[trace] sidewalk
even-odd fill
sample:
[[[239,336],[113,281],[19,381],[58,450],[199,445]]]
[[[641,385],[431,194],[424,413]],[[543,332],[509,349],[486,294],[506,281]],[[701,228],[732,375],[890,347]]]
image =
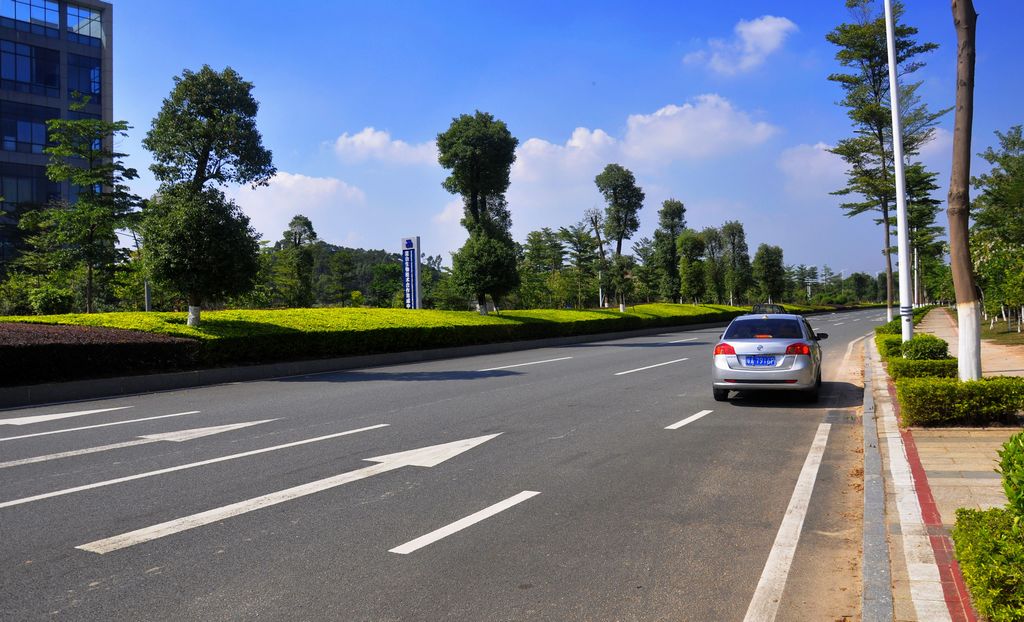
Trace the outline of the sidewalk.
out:
[[[976,620],[958,566],[955,561],[949,531],[955,520],[955,510],[960,507],[985,508],[1005,505],[1006,499],[996,469],[999,449],[1006,440],[1022,428],[897,428],[898,409],[892,385],[882,373],[882,363],[871,346],[865,354],[865,364],[875,372],[872,386],[878,421],[878,444],[884,459],[886,528],[890,550],[894,619],[902,622],[942,620],[970,622]],[[1024,375],[1024,347],[1007,346],[984,341],[982,345],[982,364],[985,375]],[[918,331],[933,334],[947,341],[952,355],[956,355],[958,334],[953,320],[945,309],[938,309],[927,315],[917,327]]]

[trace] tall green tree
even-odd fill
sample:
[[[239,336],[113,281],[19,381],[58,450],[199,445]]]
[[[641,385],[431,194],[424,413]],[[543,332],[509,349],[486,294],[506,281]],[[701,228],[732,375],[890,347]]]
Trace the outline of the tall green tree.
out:
[[[633,269],[634,291],[637,299],[650,303],[658,295],[661,278],[661,267],[657,261],[654,241],[647,237],[643,237],[632,245],[635,259],[635,265]]]
[[[402,266],[399,262],[389,261],[384,263],[377,264],[373,269],[373,279],[369,288],[369,301],[371,305],[378,307],[395,307],[396,299],[402,288]]]
[[[638,211],[642,208],[645,194],[637,184],[633,173],[620,165],[612,163],[607,165],[603,171],[595,177],[595,183],[606,202],[604,231],[609,240],[615,240],[615,257],[621,256],[623,240],[631,237],[639,227]]]
[[[448,129],[437,136],[438,162],[451,172],[441,185],[448,191],[462,196],[465,213],[462,223],[470,234],[469,239],[453,257],[453,280],[476,298],[480,312],[486,313],[486,296],[490,295],[497,306],[497,298],[509,292],[519,284],[519,274],[516,268],[516,253],[510,233],[511,218],[504,195],[509,185],[511,167],[515,160],[515,151],[518,141],[510,132],[505,123],[484,112],[476,111],[474,115],[463,114],[453,120]],[[481,270],[491,270],[485,275]]]
[[[853,127],[854,135],[839,141],[832,151],[841,157],[848,165],[847,186],[833,193],[848,198],[841,206],[849,218],[867,212],[878,212],[876,221],[883,225],[883,252],[886,262],[888,312],[891,320],[893,295],[890,210],[895,201],[889,83],[885,19],[874,0],[847,0],[853,19],[852,23],[843,23],[826,35],[826,39],[837,47],[836,58],[847,72],[831,74],[828,79],[839,84],[845,94],[840,104],[846,108]],[[932,138],[935,123],[947,110],[933,113],[916,97],[917,83],[903,85],[901,95],[904,124],[903,150],[908,158],[912,158],[923,144]],[[937,44],[916,42],[917,29],[899,22],[904,9],[898,1],[893,7],[897,73],[903,80],[922,66],[919,56],[935,49]]]
[[[248,218],[218,191],[216,187],[233,183],[266,186],[275,173],[271,151],[265,148],[256,125],[258,103],[252,94],[253,85],[229,67],[218,73],[205,64],[197,73],[187,70],[174,79],[174,87],[163,103],[143,143],[155,159],[151,169],[161,186],[159,198],[144,209],[144,219],[152,218],[142,242],[152,247],[144,253],[170,285],[187,294],[189,306],[188,325],[199,326],[202,303],[224,292],[235,292],[243,284],[250,286],[258,264],[258,234],[250,228]],[[230,242],[218,243],[197,232],[196,243],[185,243],[186,232],[173,228],[186,223],[209,223],[217,229],[230,234]],[[181,257],[183,248],[215,254],[197,257]],[[187,264],[198,274],[188,274],[169,266]],[[248,253],[243,257],[228,257],[219,253]],[[200,216],[196,210],[208,209],[209,213]],[[171,246],[170,239],[179,242],[180,247]],[[218,271],[218,266],[232,268]]]
[[[244,295],[250,290],[260,269],[258,236],[249,224],[249,218],[217,188],[206,188],[196,194],[187,184],[167,186],[148,202],[141,227],[149,272],[157,282],[168,284],[184,296],[190,307],[198,308],[205,301]],[[198,325],[199,316],[196,311],[194,325]]]
[[[784,295],[786,280],[782,247],[765,244],[761,244],[756,253],[752,265],[753,278],[759,290],[760,296],[768,302],[780,301]]]
[[[664,300],[673,301],[678,300],[680,288],[679,258],[676,244],[676,240],[686,227],[685,215],[686,209],[682,201],[674,199],[668,199],[663,202],[662,207],[659,211],[659,225],[654,234],[653,242],[655,253],[654,260],[657,264],[661,273],[658,292]]]
[[[279,284],[287,305],[293,307],[309,307],[314,301],[314,280],[315,256],[313,246],[318,239],[310,219],[302,215],[296,215],[291,220],[288,227],[282,234],[282,238],[277,245],[276,270]]]
[[[751,271],[749,251],[742,222],[734,221],[727,221],[721,228],[723,248],[724,282],[729,304],[734,306],[738,301],[748,290],[751,284]]]
[[[704,254],[705,289],[706,295],[712,302],[720,304],[724,301],[725,295],[724,239],[720,230],[714,227],[707,227],[700,232],[703,240],[705,249]]]
[[[680,294],[682,299],[697,304],[704,300],[706,289],[706,277],[704,263],[705,246],[703,237],[695,231],[686,228],[679,236],[676,241],[680,260]]]
[[[122,164],[125,154],[115,151],[113,147],[115,140],[126,136],[130,127],[126,121],[107,122],[99,119],[84,118],[80,119],[52,119],[46,123],[52,145],[43,150],[50,156],[46,174],[51,181],[69,183],[77,198],[56,203],[23,216],[21,226],[30,233],[26,240],[29,248],[20,263],[38,273],[81,269],[85,276],[85,312],[94,312],[95,284],[97,275],[105,283],[110,281],[120,260],[127,258],[127,251],[118,246],[117,230],[132,226],[140,199],[130,192],[127,182],[137,177],[137,171]],[[72,104],[72,110],[81,109],[83,103]]]
[[[184,70],[181,75],[174,78],[174,86],[169,96],[163,100],[161,108],[143,142],[143,146],[152,153],[154,164],[150,167],[157,180],[164,184],[188,183],[194,193],[199,193],[208,182],[220,185],[231,183],[258,185],[266,185],[276,172],[270,151],[264,147],[255,122],[259,104],[252,94],[253,84],[245,80],[229,66],[219,73],[205,64],[199,71]]]
[[[585,220],[571,226],[560,228],[558,236],[566,247],[566,256],[569,267],[569,277],[576,294],[575,307],[580,310],[585,307],[592,290],[596,289],[596,282],[597,264],[599,257],[597,253],[598,245],[596,238],[591,234],[591,224]]]

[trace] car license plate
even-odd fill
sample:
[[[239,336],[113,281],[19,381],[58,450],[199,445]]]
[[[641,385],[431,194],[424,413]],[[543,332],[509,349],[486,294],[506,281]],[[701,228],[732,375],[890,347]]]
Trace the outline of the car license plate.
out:
[[[746,356],[746,366],[750,367],[763,366],[775,366],[776,362],[775,356]]]

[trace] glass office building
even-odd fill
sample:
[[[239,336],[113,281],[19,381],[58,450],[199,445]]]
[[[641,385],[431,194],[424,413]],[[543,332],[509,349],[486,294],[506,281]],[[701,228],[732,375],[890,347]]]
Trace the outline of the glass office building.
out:
[[[70,196],[68,185],[48,181],[45,172],[47,156],[43,151],[47,145],[46,120],[54,118],[80,118],[84,116],[112,120],[112,4],[93,0],[0,0],[0,198],[0,274],[17,255],[23,239],[17,225],[20,214],[53,199]],[[72,111],[70,105],[77,100],[87,102],[81,111]]]

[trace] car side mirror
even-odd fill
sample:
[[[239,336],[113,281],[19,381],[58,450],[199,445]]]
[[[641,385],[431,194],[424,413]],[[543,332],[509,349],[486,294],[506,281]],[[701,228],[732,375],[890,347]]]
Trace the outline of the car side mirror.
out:
[[[817,340],[823,340],[828,339],[829,336],[828,333],[817,333],[815,336]]]

